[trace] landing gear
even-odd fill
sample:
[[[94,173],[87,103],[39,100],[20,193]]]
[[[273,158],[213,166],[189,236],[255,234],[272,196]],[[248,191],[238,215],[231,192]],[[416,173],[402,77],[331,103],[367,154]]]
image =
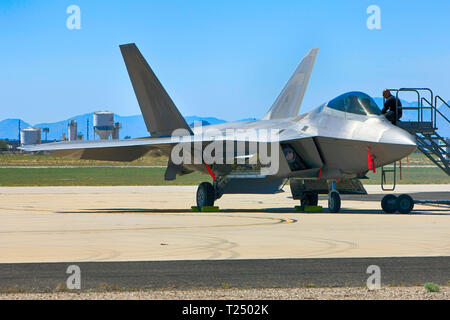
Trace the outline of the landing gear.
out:
[[[341,205],[341,198],[339,193],[336,189],[335,185],[335,181],[332,181],[331,184],[331,190],[328,195],[328,207],[330,212],[332,213],[336,213],[340,211]]]
[[[384,196],[381,202],[382,209],[387,213],[394,213],[397,211],[403,214],[407,214],[411,212],[414,206],[414,201],[411,196],[407,195],[408,194],[403,194],[399,196],[398,197],[392,194],[387,194],[389,195]]]
[[[387,213],[395,213],[396,209],[396,204],[397,198],[396,196],[392,194],[388,194],[383,197],[381,203],[382,209]]]
[[[341,207],[341,201],[340,194],[336,191],[331,191],[328,195],[328,207],[330,212],[335,213],[339,212]]]
[[[410,196],[406,194],[401,194],[396,200],[396,208],[398,212],[403,214],[407,214],[411,212],[414,206],[414,201],[411,196]]]
[[[317,206],[318,204],[318,193],[314,192],[306,192],[302,195],[301,202],[301,206],[302,208],[306,208],[306,206]]]
[[[200,211],[202,207],[207,206],[212,206],[214,205],[215,197],[215,190],[212,184],[208,182],[202,182],[198,187],[196,196],[197,206]]]

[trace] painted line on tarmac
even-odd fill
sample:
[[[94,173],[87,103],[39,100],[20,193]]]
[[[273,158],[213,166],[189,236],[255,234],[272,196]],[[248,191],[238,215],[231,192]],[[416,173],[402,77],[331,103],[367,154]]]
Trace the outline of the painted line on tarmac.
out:
[[[253,219],[272,220],[271,222],[257,223],[232,224],[214,225],[177,226],[148,227],[122,228],[116,228],[94,229],[77,229],[55,230],[22,230],[4,231],[0,231],[0,234],[41,233],[60,233],[101,232],[124,231],[135,231],[158,230],[166,230],[189,229],[200,229],[215,228],[238,227],[259,226],[263,226],[279,224],[292,224],[298,221],[295,219],[284,219],[269,217],[236,216],[226,216],[232,218],[248,218]],[[173,214],[173,215],[184,216],[188,216],[186,215]],[[225,216],[215,215],[217,217],[223,217]]]

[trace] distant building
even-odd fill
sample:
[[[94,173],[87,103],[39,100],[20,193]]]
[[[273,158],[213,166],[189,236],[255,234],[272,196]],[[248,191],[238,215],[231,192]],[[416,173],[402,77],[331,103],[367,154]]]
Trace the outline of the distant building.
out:
[[[113,134],[114,130],[114,113],[109,111],[99,111],[94,113],[93,117],[94,121],[94,132],[98,135],[101,140],[107,140]]]
[[[112,134],[112,139],[119,140],[119,133],[121,126],[122,125],[118,122],[116,122],[114,126],[114,128]]]
[[[41,142],[41,128],[33,128],[29,127],[31,128],[22,129],[20,132],[20,137],[21,145],[40,144]]]
[[[73,141],[77,140],[78,135],[77,132],[77,123],[75,120],[71,120],[69,124],[68,125],[68,139],[69,141]]]

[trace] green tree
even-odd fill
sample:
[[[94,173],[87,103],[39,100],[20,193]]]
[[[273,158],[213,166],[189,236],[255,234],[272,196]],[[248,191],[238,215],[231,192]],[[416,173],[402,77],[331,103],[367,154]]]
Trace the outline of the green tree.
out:
[[[9,150],[9,146],[6,141],[2,140],[0,140],[0,151],[7,151]]]

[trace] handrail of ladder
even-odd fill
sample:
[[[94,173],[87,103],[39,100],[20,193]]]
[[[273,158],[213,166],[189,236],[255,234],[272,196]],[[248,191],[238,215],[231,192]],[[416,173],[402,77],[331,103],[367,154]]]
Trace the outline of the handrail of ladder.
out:
[[[433,106],[432,102],[429,101],[424,97],[421,98],[421,103],[420,118],[419,122],[423,122],[423,109],[430,109],[431,111],[430,113],[431,117],[431,121],[434,129],[436,126],[436,119],[437,118],[433,117],[433,110],[434,106]],[[428,105],[429,106],[424,106],[423,104],[424,100]]]
[[[398,121],[398,109],[400,100],[399,99],[399,92],[402,91],[407,91],[402,88],[398,89],[387,89],[390,91],[395,91],[396,93],[396,121]],[[419,107],[420,103],[420,95],[418,91],[413,89],[408,91],[416,92],[417,93],[418,105]],[[406,108],[405,109],[406,111]],[[418,120],[419,122],[419,119]]]
[[[393,90],[402,91],[410,91],[418,93],[420,95],[419,91],[428,91],[430,94],[430,100],[428,101],[433,101],[434,99],[434,95],[433,91],[429,88],[401,88],[399,89],[395,89]]]
[[[393,166],[393,170],[385,170],[383,165],[382,167],[381,170],[381,187],[383,191],[394,191],[396,187],[396,161],[395,161]],[[385,186],[386,180],[386,173],[389,172],[393,172],[393,183],[391,188]]]
[[[419,91],[428,91],[430,94],[430,100],[426,99],[427,98],[422,97],[431,107],[431,121],[434,128],[436,125],[436,116],[437,108],[431,103],[435,100],[434,95],[432,90],[428,88],[402,88],[398,89],[388,89],[396,92],[396,116],[398,120],[398,109],[400,100],[399,99],[399,93],[402,92],[416,92],[417,96],[417,108],[402,108],[403,109],[408,110],[406,109],[415,110],[417,109],[418,113],[418,123],[423,122],[423,99],[422,101],[420,95]],[[434,116],[433,113],[433,108],[434,110]],[[430,107],[425,107],[428,108]]]
[[[396,121],[398,121],[399,103],[400,103],[399,96],[399,92],[403,91],[416,92],[417,94],[417,102],[418,118],[418,122],[420,122],[420,94],[417,88],[401,88],[399,89],[388,89],[391,90],[396,91]],[[405,110],[407,109],[406,107]]]
[[[450,122],[449,119],[438,110],[437,105],[438,99],[445,105],[449,108],[450,108],[449,104],[442,99],[438,94],[435,98],[435,108],[438,113],[448,122]]]

